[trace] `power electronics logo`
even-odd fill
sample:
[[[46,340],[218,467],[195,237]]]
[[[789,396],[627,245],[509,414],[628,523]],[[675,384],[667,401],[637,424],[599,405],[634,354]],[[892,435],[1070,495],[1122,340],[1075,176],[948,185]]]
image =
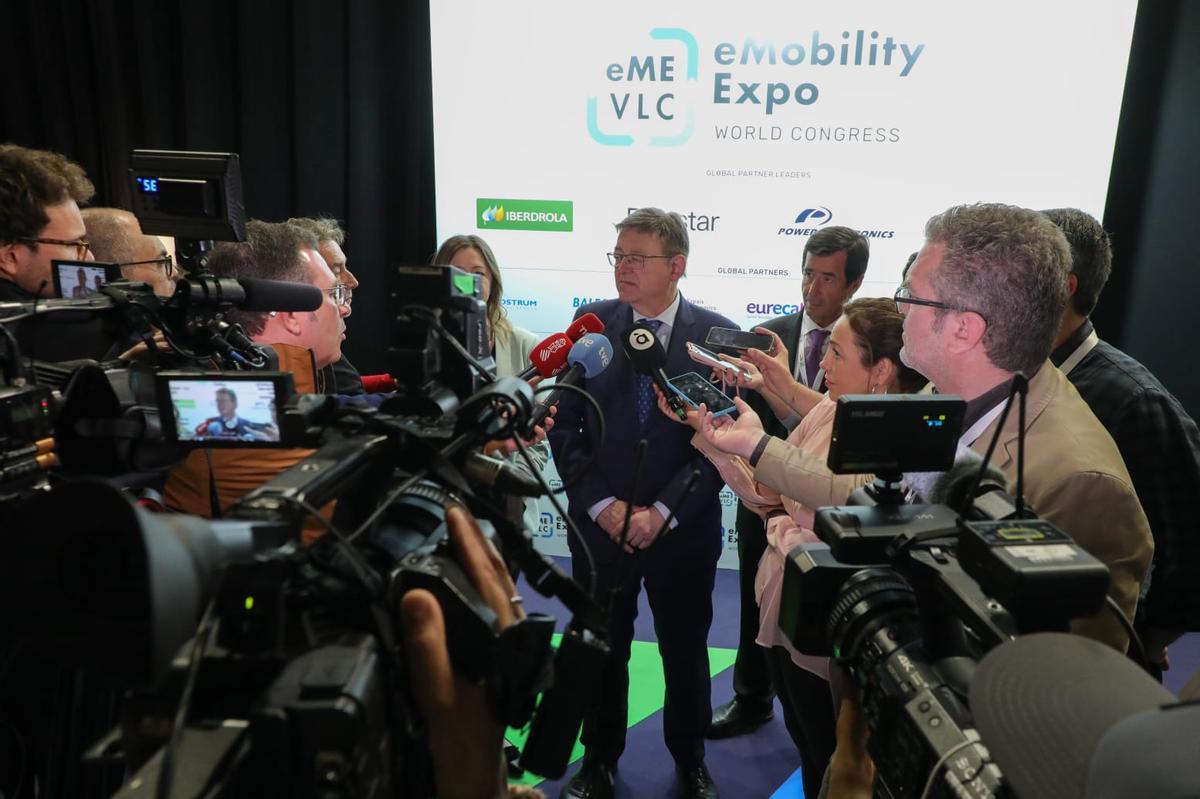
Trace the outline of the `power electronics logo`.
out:
[[[782,226],[777,231],[778,236],[801,237],[812,236],[833,219],[833,213],[828,207],[820,206],[803,208],[795,217],[790,225]],[[860,229],[852,228],[866,238],[871,239],[877,238],[884,239],[894,238],[895,231],[890,229]]]
[[[477,228],[491,230],[524,230],[550,232],[571,232],[573,228],[573,201],[482,198],[476,198]]]
[[[698,87],[699,46],[694,36],[682,28],[653,28],[648,32],[651,40],[665,43],[665,47],[622,54],[601,69],[606,91],[600,95],[587,97],[586,128],[593,141],[604,146],[626,147],[638,144],[654,147],[672,147],[685,144],[695,133],[696,117],[694,101],[679,94],[696,95]]]

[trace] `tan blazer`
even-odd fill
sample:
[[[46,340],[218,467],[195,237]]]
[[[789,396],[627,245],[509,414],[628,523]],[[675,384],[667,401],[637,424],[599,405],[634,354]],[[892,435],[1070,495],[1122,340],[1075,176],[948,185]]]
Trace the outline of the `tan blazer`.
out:
[[[1031,380],[1027,397],[1024,482],[1025,498],[1037,515],[1059,527],[1093,556],[1107,565],[1111,573],[1109,593],[1131,621],[1134,615],[1140,587],[1153,557],[1153,542],[1149,525],[1114,441],[1063,373],[1047,361]],[[1008,477],[1011,491],[1015,492],[1019,416],[1014,405],[1001,433],[992,463]],[[1074,622],[1072,631],[1125,650],[1129,640],[1109,609],[1096,616]],[[972,449],[984,455],[998,423],[998,418],[972,445]]]
[[[1129,619],[1133,618],[1140,587],[1153,556],[1153,542],[1147,521],[1115,443],[1065,376],[1047,361],[1030,383],[1026,412],[1025,493],[1027,502],[1040,517],[1056,525],[1111,570],[1110,594]],[[819,484],[822,476],[832,490],[835,484],[824,463],[778,439],[770,441],[754,471],[755,479],[785,495],[794,495],[804,487]],[[1122,627],[1107,609],[1096,616],[1073,623],[1072,631],[1103,642],[1124,652],[1128,642]],[[1006,421],[992,463],[1003,472],[1015,492],[1018,427],[1018,414],[1015,407]],[[971,446],[983,455],[998,423],[998,418]],[[830,494],[828,504],[844,502],[845,494],[840,486]]]

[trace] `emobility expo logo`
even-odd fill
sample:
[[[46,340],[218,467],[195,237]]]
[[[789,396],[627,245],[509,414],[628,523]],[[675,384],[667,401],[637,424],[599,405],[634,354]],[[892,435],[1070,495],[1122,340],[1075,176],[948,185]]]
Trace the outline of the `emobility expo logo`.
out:
[[[585,122],[589,135],[597,143],[606,146],[628,147],[637,143],[657,147],[681,146],[694,135],[696,122],[695,107],[679,98],[680,79],[696,84],[698,77],[699,47],[694,35],[681,28],[652,28],[649,33],[652,40],[682,44],[685,52],[682,66],[677,52],[635,52],[622,55],[602,68],[610,89],[604,97],[588,96]],[[606,105],[602,116],[600,109],[602,101]]]
[[[476,198],[477,228],[492,230],[525,230],[551,232],[571,232],[573,228],[573,201],[488,198]]]

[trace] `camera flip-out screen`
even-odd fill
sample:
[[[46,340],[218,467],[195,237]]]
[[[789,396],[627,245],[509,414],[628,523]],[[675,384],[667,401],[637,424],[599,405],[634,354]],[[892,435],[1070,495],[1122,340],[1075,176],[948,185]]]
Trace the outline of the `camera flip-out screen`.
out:
[[[278,417],[283,405],[294,392],[292,374],[283,372],[229,373],[199,373],[166,372],[156,375],[158,396],[164,435],[167,440],[194,447],[288,447],[281,439]]]
[[[953,464],[966,405],[960,397],[945,395],[862,395],[843,395],[838,401],[827,465],[833,473],[844,474],[944,471]]]

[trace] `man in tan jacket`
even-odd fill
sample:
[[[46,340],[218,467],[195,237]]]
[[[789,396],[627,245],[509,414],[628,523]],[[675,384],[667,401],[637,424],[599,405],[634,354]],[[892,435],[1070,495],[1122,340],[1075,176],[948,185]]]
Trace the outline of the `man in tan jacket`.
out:
[[[1026,499],[1038,515],[1056,525],[1111,569],[1110,594],[1130,621],[1154,550],[1150,529],[1120,455],[1112,439],[1064,375],[1047,360],[1067,298],[1070,252],[1062,233],[1040,213],[1010,206],[984,204],[952,208],[927,222],[926,241],[895,300],[905,316],[903,360],[929,378],[940,393],[961,395],[968,403],[962,443],[984,454],[998,426],[1000,412],[1016,372],[1030,378],[1025,425],[1026,451],[1024,482]],[[1076,621],[1072,630],[1124,650],[1128,640],[1119,622],[1106,610],[1095,617]],[[1019,420],[1014,410],[1001,431],[993,462],[1015,487]]]

